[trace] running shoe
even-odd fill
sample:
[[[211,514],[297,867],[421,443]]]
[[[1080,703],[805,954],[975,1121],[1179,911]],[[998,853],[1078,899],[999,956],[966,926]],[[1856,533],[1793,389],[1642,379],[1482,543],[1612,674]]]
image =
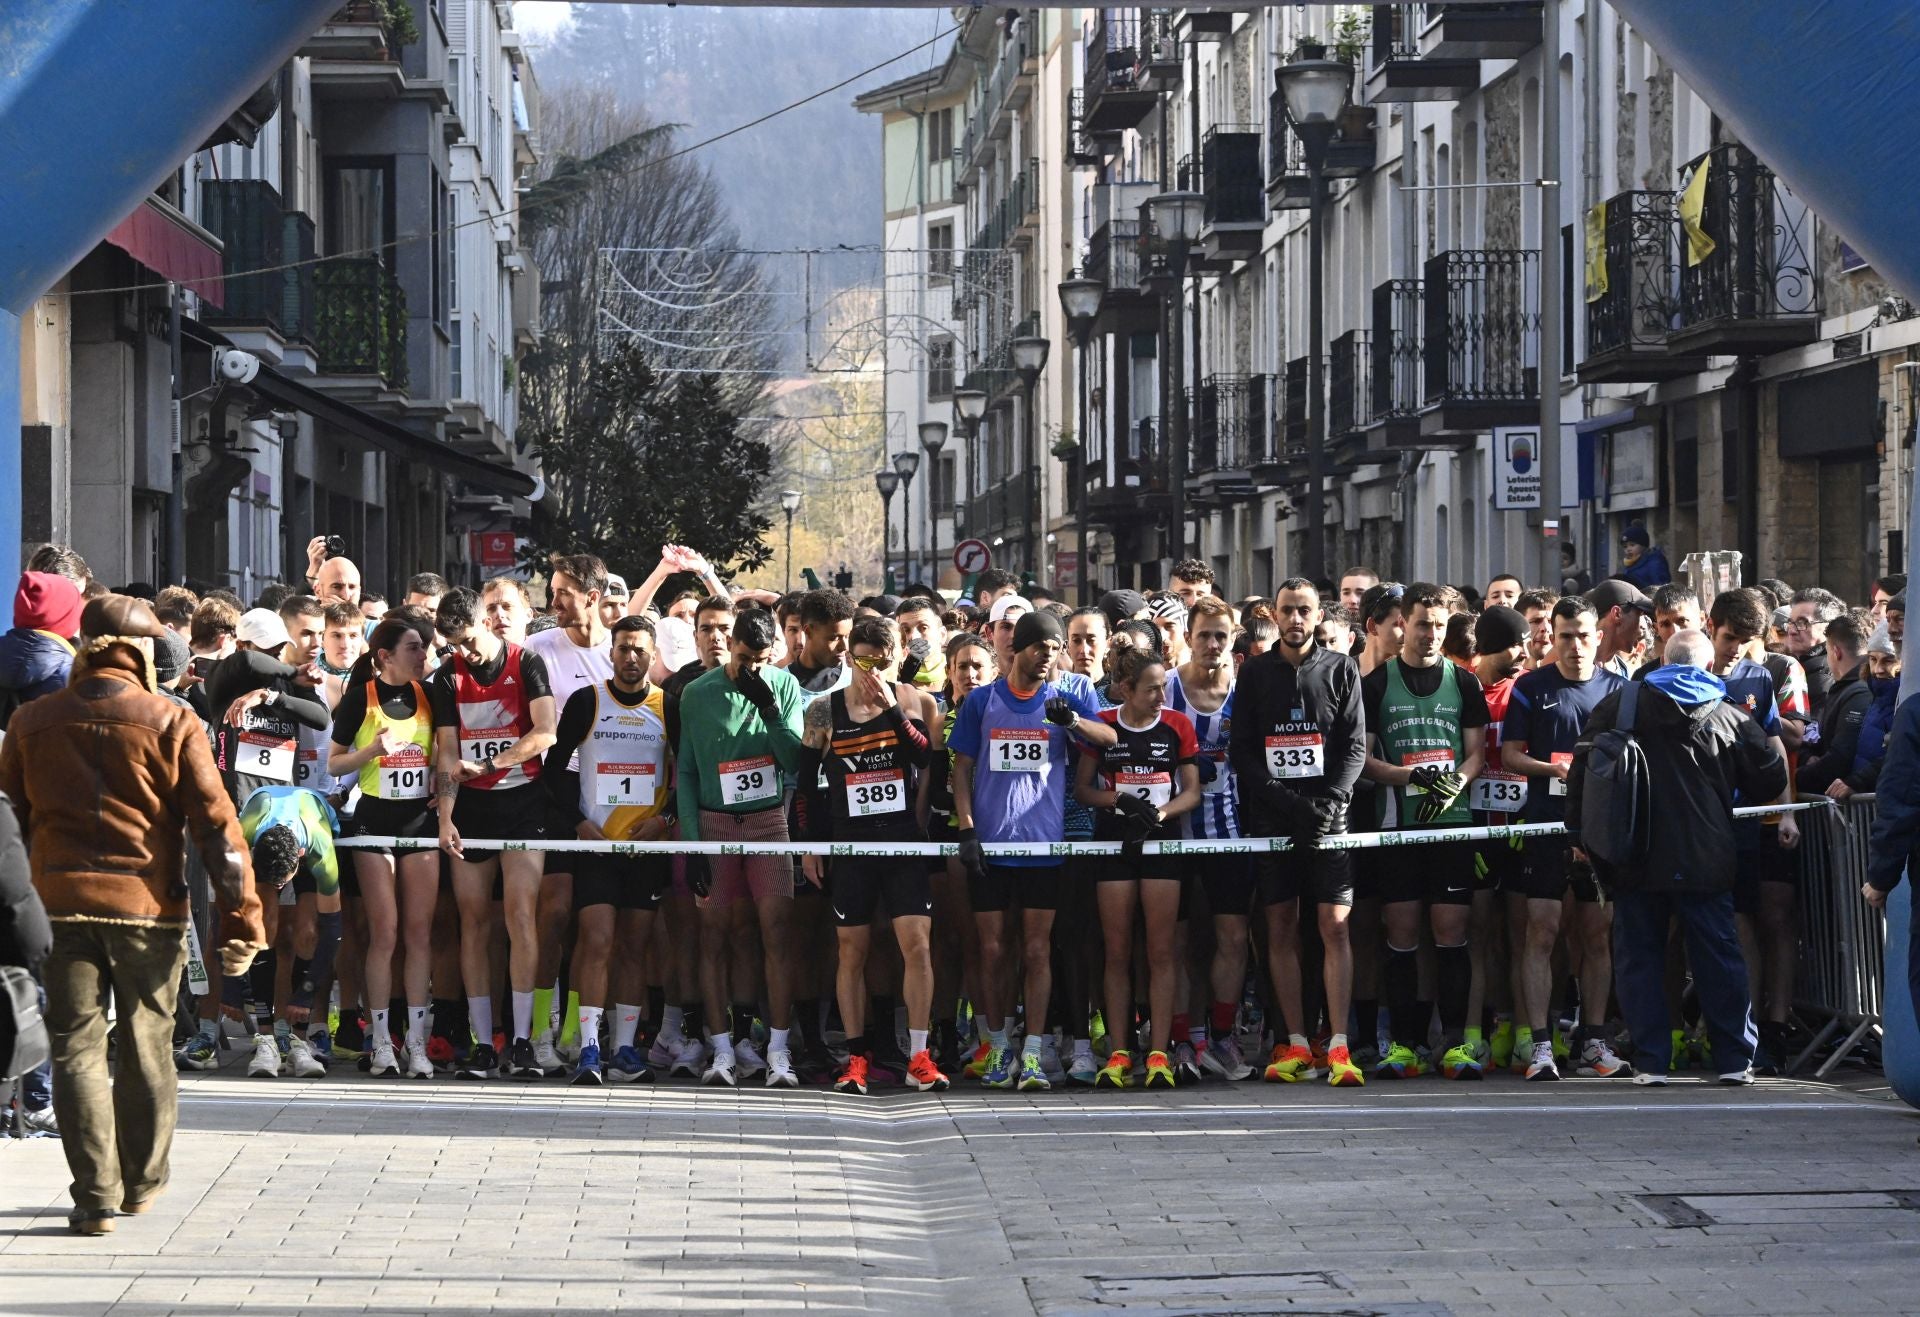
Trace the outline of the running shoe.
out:
[[[767,1069],[767,1062],[749,1037],[735,1041],[734,1047],[735,1069],[738,1078],[742,1080],[752,1079],[765,1073]]]
[[[213,1039],[204,1034],[196,1033],[174,1052],[174,1057],[177,1071],[206,1071],[217,1070],[219,1063],[216,1045]]]
[[[59,1138],[58,1120],[53,1109],[49,1107],[32,1110],[23,1108],[18,1112],[17,1129],[19,1138]]]
[[[1108,1035],[1103,1013],[1096,1009],[1091,1015],[1089,1022],[1089,1036],[1093,1050],[1098,1053],[1106,1049],[1111,1040]]]
[[[590,1087],[603,1085],[607,1080],[602,1064],[600,1047],[596,1041],[588,1040],[583,1043],[570,1083],[574,1086]]]
[[[766,1056],[767,1066],[765,1084],[768,1088],[786,1087],[791,1088],[799,1088],[801,1080],[793,1065],[791,1051],[782,1049],[769,1050]]]
[[[309,1050],[323,1066],[331,1067],[335,1059],[331,1036],[325,1028],[317,1028],[308,1035]]]
[[[1722,1072],[1719,1076],[1719,1082],[1724,1085],[1737,1086],[1751,1086],[1755,1084],[1756,1078],[1753,1068],[1749,1065],[1738,1071]]]
[[[1075,1052],[1066,1074],[1066,1081],[1071,1087],[1095,1087],[1101,1069],[1091,1049]]]
[[[1308,1047],[1289,1044],[1282,1044],[1275,1047],[1270,1062],[1264,1073],[1265,1082],[1298,1082],[1316,1077],[1311,1051]]]
[[[736,1056],[733,1051],[716,1051],[701,1078],[701,1083],[737,1087]]]
[[[985,1087],[999,1089],[1010,1089],[1014,1088],[1019,1056],[1001,1048],[991,1049],[986,1068],[979,1081]]]
[[[670,1034],[663,1030],[653,1039],[645,1059],[652,1067],[671,1070],[674,1066],[678,1049],[683,1046],[686,1040],[680,1034]]]
[[[1375,1069],[1375,1079],[1413,1079],[1426,1073],[1426,1065],[1415,1050],[1396,1042],[1391,1044]]]
[[[630,1045],[618,1049],[605,1069],[607,1080],[615,1085],[637,1082],[653,1082],[654,1076],[646,1058],[636,1046]]]
[[[983,1079],[990,1069],[994,1051],[989,1043],[983,1040],[974,1050],[971,1056],[962,1069],[963,1077],[971,1079]]]
[[[1665,1073],[1646,1071],[1636,1071],[1632,1078],[1632,1083],[1639,1086],[1666,1086],[1669,1082],[1669,1076]]]
[[[549,1077],[558,1076],[567,1072],[568,1066],[555,1049],[551,1035],[544,1034],[532,1040],[532,1047],[535,1060],[544,1075]]]
[[[405,1048],[406,1063],[405,1068],[406,1077],[414,1079],[432,1079],[436,1072],[432,1061],[428,1059],[426,1044],[409,1041]]]
[[[1687,1068],[1690,1057],[1689,1041],[1686,1032],[1681,1029],[1671,1030],[1672,1044],[1670,1067],[1671,1071],[1679,1071]]]
[[[1525,1078],[1531,1081],[1555,1081],[1561,1078],[1556,1062],[1552,1042],[1544,1040],[1535,1042],[1531,1059],[1526,1069]]]
[[[1126,1089],[1132,1085],[1132,1064],[1129,1053],[1124,1049],[1117,1049],[1109,1054],[1106,1065],[1099,1070],[1094,1083],[1095,1088],[1107,1088]],[[1164,1054],[1155,1053],[1161,1056],[1164,1063]]]
[[[1237,1082],[1247,1079],[1252,1073],[1252,1068],[1245,1060],[1237,1042],[1232,1036],[1228,1035],[1214,1040],[1200,1059],[1204,1068],[1221,1079],[1230,1082]]]
[[[285,1065],[294,1078],[309,1079],[324,1077],[327,1072],[326,1066],[316,1057],[308,1040],[297,1035],[290,1038]]]
[[[865,1055],[850,1055],[834,1081],[833,1088],[836,1092],[865,1096],[868,1092],[869,1064]]]
[[[1515,1030],[1511,1018],[1497,1018],[1491,1036],[1487,1041],[1489,1049],[1489,1061],[1492,1066],[1501,1069],[1507,1068],[1512,1062],[1515,1045]]]
[[[1181,1041],[1175,1045],[1173,1052],[1173,1068],[1177,1083],[1182,1086],[1201,1083],[1202,1077],[1196,1052],[1190,1041]]]
[[[453,1070],[455,1062],[454,1048],[451,1040],[437,1035],[429,1036],[426,1046],[425,1054],[436,1070],[444,1072]]]
[[[684,1076],[697,1081],[702,1078],[709,1057],[706,1044],[701,1039],[683,1039],[675,1053],[670,1066],[669,1077]]]
[[[1483,1064],[1473,1048],[1463,1043],[1449,1048],[1443,1055],[1440,1064],[1440,1071],[1445,1079],[1460,1081],[1477,1081],[1484,1077]]]
[[[498,1054],[492,1046],[482,1043],[473,1047],[466,1058],[455,1071],[455,1078],[469,1080],[483,1080],[491,1078],[501,1067]]]
[[[1043,1071],[1051,1084],[1063,1084],[1066,1080],[1066,1070],[1061,1061],[1058,1040],[1050,1034],[1043,1039],[1041,1053],[1041,1064]]]
[[[342,1018],[334,1033],[334,1050],[344,1057],[361,1058],[366,1054],[367,1048],[364,1025],[359,1017],[350,1015]]]
[[[246,1071],[248,1078],[278,1078],[281,1073],[281,1057],[274,1038],[270,1035],[255,1035],[253,1054]]]
[[[827,1048],[824,1039],[819,1037],[808,1037],[803,1040],[797,1059],[790,1056],[790,1061],[798,1079],[801,1083],[824,1085],[830,1083],[836,1068],[833,1057]]]
[[[910,1059],[906,1074],[908,1084],[917,1091],[945,1092],[951,1086],[947,1075],[940,1070],[929,1050],[923,1049]]]
[[[501,1074],[506,1077],[524,1080],[540,1079],[544,1073],[537,1060],[530,1039],[518,1037],[507,1050],[505,1062],[500,1068]]]
[[[1040,1053],[1023,1050],[1017,1088],[1021,1091],[1049,1091],[1053,1086],[1045,1071]]]
[[[1534,1049],[1533,1038],[1530,1029],[1516,1029],[1514,1048],[1511,1057],[1510,1068],[1512,1073],[1524,1077],[1532,1061]]]
[[[1330,1086],[1364,1086],[1364,1072],[1353,1060],[1349,1049],[1344,1046],[1334,1046],[1329,1049],[1327,1061]]]
[[[1176,1077],[1168,1056],[1164,1051],[1154,1050],[1147,1054],[1143,1088],[1172,1088],[1176,1086]]]
[[[1377,1046],[1363,1046],[1350,1051],[1351,1062],[1366,1072],[1373,1072],[1380,1063],[1380,1054]]]
[[[390,1038],[382,1036],[375,1039],[366,1060],[369,1074],[376,1077],[399,1076],[401,1072],[400,1065],[394,1047]]]
[[[897,1086],[904,1083],[910,1066],[910,1059],[901,1048],[891,1028],[875,1039],[868,1053],[870,1083],[876,1086]]]
[[[1616,1054],[1605,1039],[1597,1037],[1589,1037],[1582,1049],[1576,1073],[1580,1076],[1607,1078],[1632,1076],[1634,1067]]]

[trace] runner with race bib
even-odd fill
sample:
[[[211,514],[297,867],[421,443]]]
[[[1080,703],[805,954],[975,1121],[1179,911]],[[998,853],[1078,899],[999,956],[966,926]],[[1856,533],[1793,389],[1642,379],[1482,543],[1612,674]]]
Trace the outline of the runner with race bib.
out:
[[[1469,948],[1474,972],[1463,1043],[1482,1057],[1483,1063],[1503,1070],[1514,1060],[1516,1035],[1512,1003],[1522,999],[1519,978],[1520,949],[1525,917],[1525,897],[1519,893],[1524,858],[1524,838],[1493,838],[1475,844],[1475,872]],[[1488,705],[1487,767],[1468,787],[1474,823],[1495,826],[1519,823],[1528,792],[1528,778],[1502,768],[1499,753],[1501,725],[1515,681],[1526,669],[1529,628],[1526,616],[1514,608],[1499,606],[1486,608],[1475,621],[1473,667]],[[1482,1023],[1487,1003],[1494,1005],[1491,1032]]]

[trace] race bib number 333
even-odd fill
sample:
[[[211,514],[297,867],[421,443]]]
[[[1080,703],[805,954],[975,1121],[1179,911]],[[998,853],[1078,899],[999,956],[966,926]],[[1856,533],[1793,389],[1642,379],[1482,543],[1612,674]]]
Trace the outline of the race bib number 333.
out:
[[[1306,734],[1276,734],[1265,737],[1266,764],[1270,776],[1277,779],[1294,779],[1317,778],[1324,775],[1324,738],[1318,733]]]

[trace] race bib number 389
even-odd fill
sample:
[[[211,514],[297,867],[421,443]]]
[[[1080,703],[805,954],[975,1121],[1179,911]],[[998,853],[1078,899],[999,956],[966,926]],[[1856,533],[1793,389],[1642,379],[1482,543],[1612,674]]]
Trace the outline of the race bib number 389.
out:
[[[722,804],[730,807],[771,804],[780,798],[779,777],[771,755],[742,760],[721,762],[717,769]]]
[[[1034,773],[1042,772],[1048,762],[1050,739],[1049,733],[1039,729],[997,728],[988,732],[988,759],[990,771]]]
[[[905,811],[905,776],[899,769],[849,774],[845,784],[849,816],[864,817]]]

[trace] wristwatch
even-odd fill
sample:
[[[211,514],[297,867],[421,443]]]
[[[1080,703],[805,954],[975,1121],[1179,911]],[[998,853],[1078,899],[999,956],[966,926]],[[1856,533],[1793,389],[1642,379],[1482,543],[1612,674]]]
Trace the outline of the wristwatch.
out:
[[[488,755],[482,764],[483,771],[485,775],[490,775],[496,771],[493,755]]]

